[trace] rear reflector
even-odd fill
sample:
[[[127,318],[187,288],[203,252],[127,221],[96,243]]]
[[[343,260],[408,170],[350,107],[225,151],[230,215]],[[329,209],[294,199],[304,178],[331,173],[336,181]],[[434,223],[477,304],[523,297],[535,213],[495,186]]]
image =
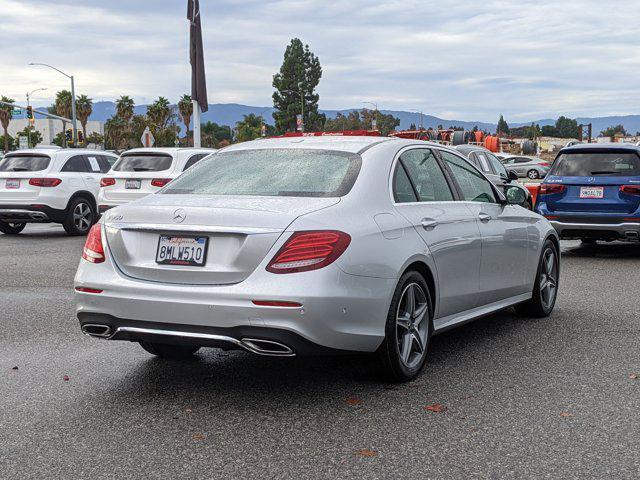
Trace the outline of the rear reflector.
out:
[[[259,306],[278,307],[282,307],[297,308],[302,307],[302,304],[295,302],[282,301],[262,300],[252,300],[252,304]]]
[[[100,186],[102,187],[111,186],[116,184],[116,182],[115,178],[102,178],[100,181]]]
[[[272,259],[266,268],[269,272],[279,274],[301,272],[319,269],[332,263],[346,250],[350,243],[351,237],[343,231],[302,231],[293,233]]]
[[[172,179],[170,178],[155,178],[151,180],[151,185],[157,187],[163,187],[169,183]]]
[[[55,187],[59,185],[63,180],[56,178],[29,178],[29,184],[33,186],[40,187]]]
[[[101,224],[97,223],[91,228],[88,235],[83,249],[82,258],[87,261],[93,263],[101,263],[105,261],[104,250],[102,243],[101,232]]]
[[[624,185],[620,187],[620,191],[623,193],[631,195],[640,195],[640,185]]]
[[[565,186],[560,184],[542,184],[540,185],[539,194],[542,195],[547,195],[560,193],[564,191],[565,190]]]
[[[549,220],[554,220],[558,219],[558,216],[546,215],[545,214],[545,218]]]
[[[87,287],[76,287],[75,290],[79,292],[86,293],[100,294],[104,291],[100,289],[95,289]]]

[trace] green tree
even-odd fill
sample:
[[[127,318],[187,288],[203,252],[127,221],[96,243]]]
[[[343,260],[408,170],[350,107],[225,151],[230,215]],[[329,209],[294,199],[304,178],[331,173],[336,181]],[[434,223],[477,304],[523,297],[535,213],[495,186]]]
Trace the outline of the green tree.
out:
[[[87,97],[86,95],[81,95],[77,97],[76,104],[76,109],[77,117],[81,124],[82,129],[84,138],[87,139],[87,132],[86,128],[87,124],[89,118],[92,113],[93,103],[92,99]]]
[[[390,114],[384,114],[378,110],[363,109],[360,115],[362,119],[362,125],[363,129],[372,129],[373,122],[372,121],[375,117],[376,121],[376,127],[382,136],[386,136],[397,127],[401,124],[399,119]]]
[[[8,105],[0,104],[0,122],[2,126],[4,133],[4,151],[5,153],[9,151],[9,144],[8,127],[10,122],[12,118],[12,111],[13,107]],[[14,103],[14,100],[4,96],[1,96],[1,101],[9,103]]]
[[[134,110],[135,104],[134,100],[128,96],[122,96],[116,100],[116,114],[119,118],[123,120],[125,124],[129,124],[130,121],[134,114]]]
[[[190,144],[189,139],[189,128],[191,119],[193,112],[193,105],[191,96],[185,94],[181,98],[178,103],[178,108],[179,114],[185,126],[185,137],[187,146]]]
[[[231,143],[231,128],[226,125],[219,125],[214,122],[209,121],[201,125],[201,141],[203,147],[212,148],[220,148],[220,142],[224,141],[230,143]]]
[[[498,135],[503,134],[508,134],[511,132],[510,131],[509,127],[502,114],[501,114],[498,122],[496,131]]]
[[[92,133],[85,137],[87,145],[91,144],[98,145],[103,145],[104,143],[104,136],[97,132],[92,132]]]
[[[56,115],[70,119],[72,115],[72,96],[70,90],[61,90],[56,93],[54,105]]]
[[[262,126],[264,122],[263,116],[257,116],[252,113],[244,116],[243,120],[236,123],[237,133],[236,138],[238,142],[250,141],[261,137]]]
[[[579,128],[578,124],[576,120],[562,116],[558,118],[555,124],[556,132],[558,137],[563,138],[579,138]]]
[[[320,130],[325,123],[325,115],[318,113],[318,107],[319,95],[315,92],[322,75],[322,69],[319,60],[310,50],[309,45],[304,45],[298,38],[294,38],[286,48],[283,63],[278,74],[274,74],[272,86],[276,89],[272,97],[275,110],[273,114],[277,133],[296,130],[296,115],[303,112],[303,120],[306,131]]]
[[[175,122],[176,116],[171,105],[167,99],[161,96],[157,100],[147,107],[147,118],[150,124],[149,127],[155,139],[155,146],[162,147],[170,147],[175,145],[176,137],[179,131]]]
[[[28,138],[28,143],[32,148],[43,142],[43,137],[41,133],[33,128],[29,127],[25,127],[22,131],[18,132],[15,136],[15,143],[19,145],[19,137],[23,136]]]
[[[115,115],[105,122],[105,142],[108,148],[118,150],[126,147],[126,143],[128,127],[126,123],[119,116]]]
[[[625,128],[622,124],[617,124],[619,125],[609,127],[605,130],[601,131],[600,136],[607,137],[614,137],[618,134],[625,136],[627,135],[627,132]]]
[[[8,135],[0,135],[0,144],[5,145],[6,148],[5,153],[14,150],[15,146],[13,137],[12,137]]]

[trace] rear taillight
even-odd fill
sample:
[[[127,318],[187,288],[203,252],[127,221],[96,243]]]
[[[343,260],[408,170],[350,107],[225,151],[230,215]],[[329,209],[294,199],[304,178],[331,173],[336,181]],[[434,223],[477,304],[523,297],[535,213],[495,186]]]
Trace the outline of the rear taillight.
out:
[[[31,186],[42,187],[55,187],[59,185],[63,180],[56,178],[32,178],[28,180]]]
[[[540,166],[545,167],[550,167],[550,163],[542,162],[544,163],[539,163]]]
[[[102,178],[100,181],[100,186],[103,187],[111,186],[116,184],[116,180],[113,178]]]
[[[163,187],[169,183],[172,179],[168,178],[155,178],[151,180],[151,185],[157,187]]]
[[[100,289],[96,289],[88,287],[75,287],[75,290],[79,292],[86,293],[100,294],[104,291]]]
[[[547,195],[560,193],[564,191],[565,190],[565,186],[564,185],[556,184],[542,184],[540,185],[539,194],[542,195]]]
[[[101,234],[101,224],[95,224],[90,230],[83,249],[82,258],[92,263],[102,263],[105,259],[104,251]]]
[[[351,238],[348,234],[340,231],[301,231],[293,233],[272,259],[266,268],[269,272],[279,274],[301,272],[319,269],[331,264],[343,253],[350,244]]]
[[[624,185],[620,187],[620,191],[623,193],[631,195],[640,195],[640,185]]]

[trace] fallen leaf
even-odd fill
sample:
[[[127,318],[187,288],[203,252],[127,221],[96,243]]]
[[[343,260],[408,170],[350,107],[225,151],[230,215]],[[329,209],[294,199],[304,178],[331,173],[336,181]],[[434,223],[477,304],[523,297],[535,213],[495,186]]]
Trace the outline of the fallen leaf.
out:
[[[70,380],[70,377],[68,375],[64,375],[63,377],[63,381],[65,381],[65,382]]]
[[[566,418],[569,417],[574,417],[575,415],[571,413],[565,412],[561,412],[560,415],[560,417]]]
[[[205,435],[201,433],[197,433],[193,435],[193,440],[197,441],[201,441],[205,439]]]
[[[362,401],[360,398],[356,397],[348,397],[346,400],[347,405],[353,406],[354,405],[358,405],[362,403]]]
[[[439,403],[435,403],[424,407],[425,410],[436,413],[441,413],[446,411],[447,409],[448,408]]]
[[[18,366],[14,366],[13,368],[12,366],[12,370],[18,370]]]
[[[378,454],[375,451],[367,449],[361,449],[363,450],[360,450],[356,453],[360,456],[367,457],[374,457]]]
[[[629,378],[633,380],[637,380],[640,376],[639,374],[635,373],[631,373],[629,376]],[[14,369],[17,369],[17,367],[14,367]]]

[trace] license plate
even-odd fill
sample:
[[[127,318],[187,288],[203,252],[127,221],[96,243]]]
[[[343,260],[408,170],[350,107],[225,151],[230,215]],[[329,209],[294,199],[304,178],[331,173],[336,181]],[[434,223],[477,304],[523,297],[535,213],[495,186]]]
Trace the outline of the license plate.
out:
[[[20,179],[7,179],[6,182],[6,189],[19,189],[20,187]]]
[[[580,198],[585,198],[600,199],[604,197],[604,187],[580,187]]]
[[[129,179],[125,181],[125,189],[140,189],[141,187],[141,180],[137,179]]]
[[[208,237],[188,237],[166,236],[161,235],[159,239],[156,257],[156,263],[160,264],[190,266],[204,266],[206,261]]]

